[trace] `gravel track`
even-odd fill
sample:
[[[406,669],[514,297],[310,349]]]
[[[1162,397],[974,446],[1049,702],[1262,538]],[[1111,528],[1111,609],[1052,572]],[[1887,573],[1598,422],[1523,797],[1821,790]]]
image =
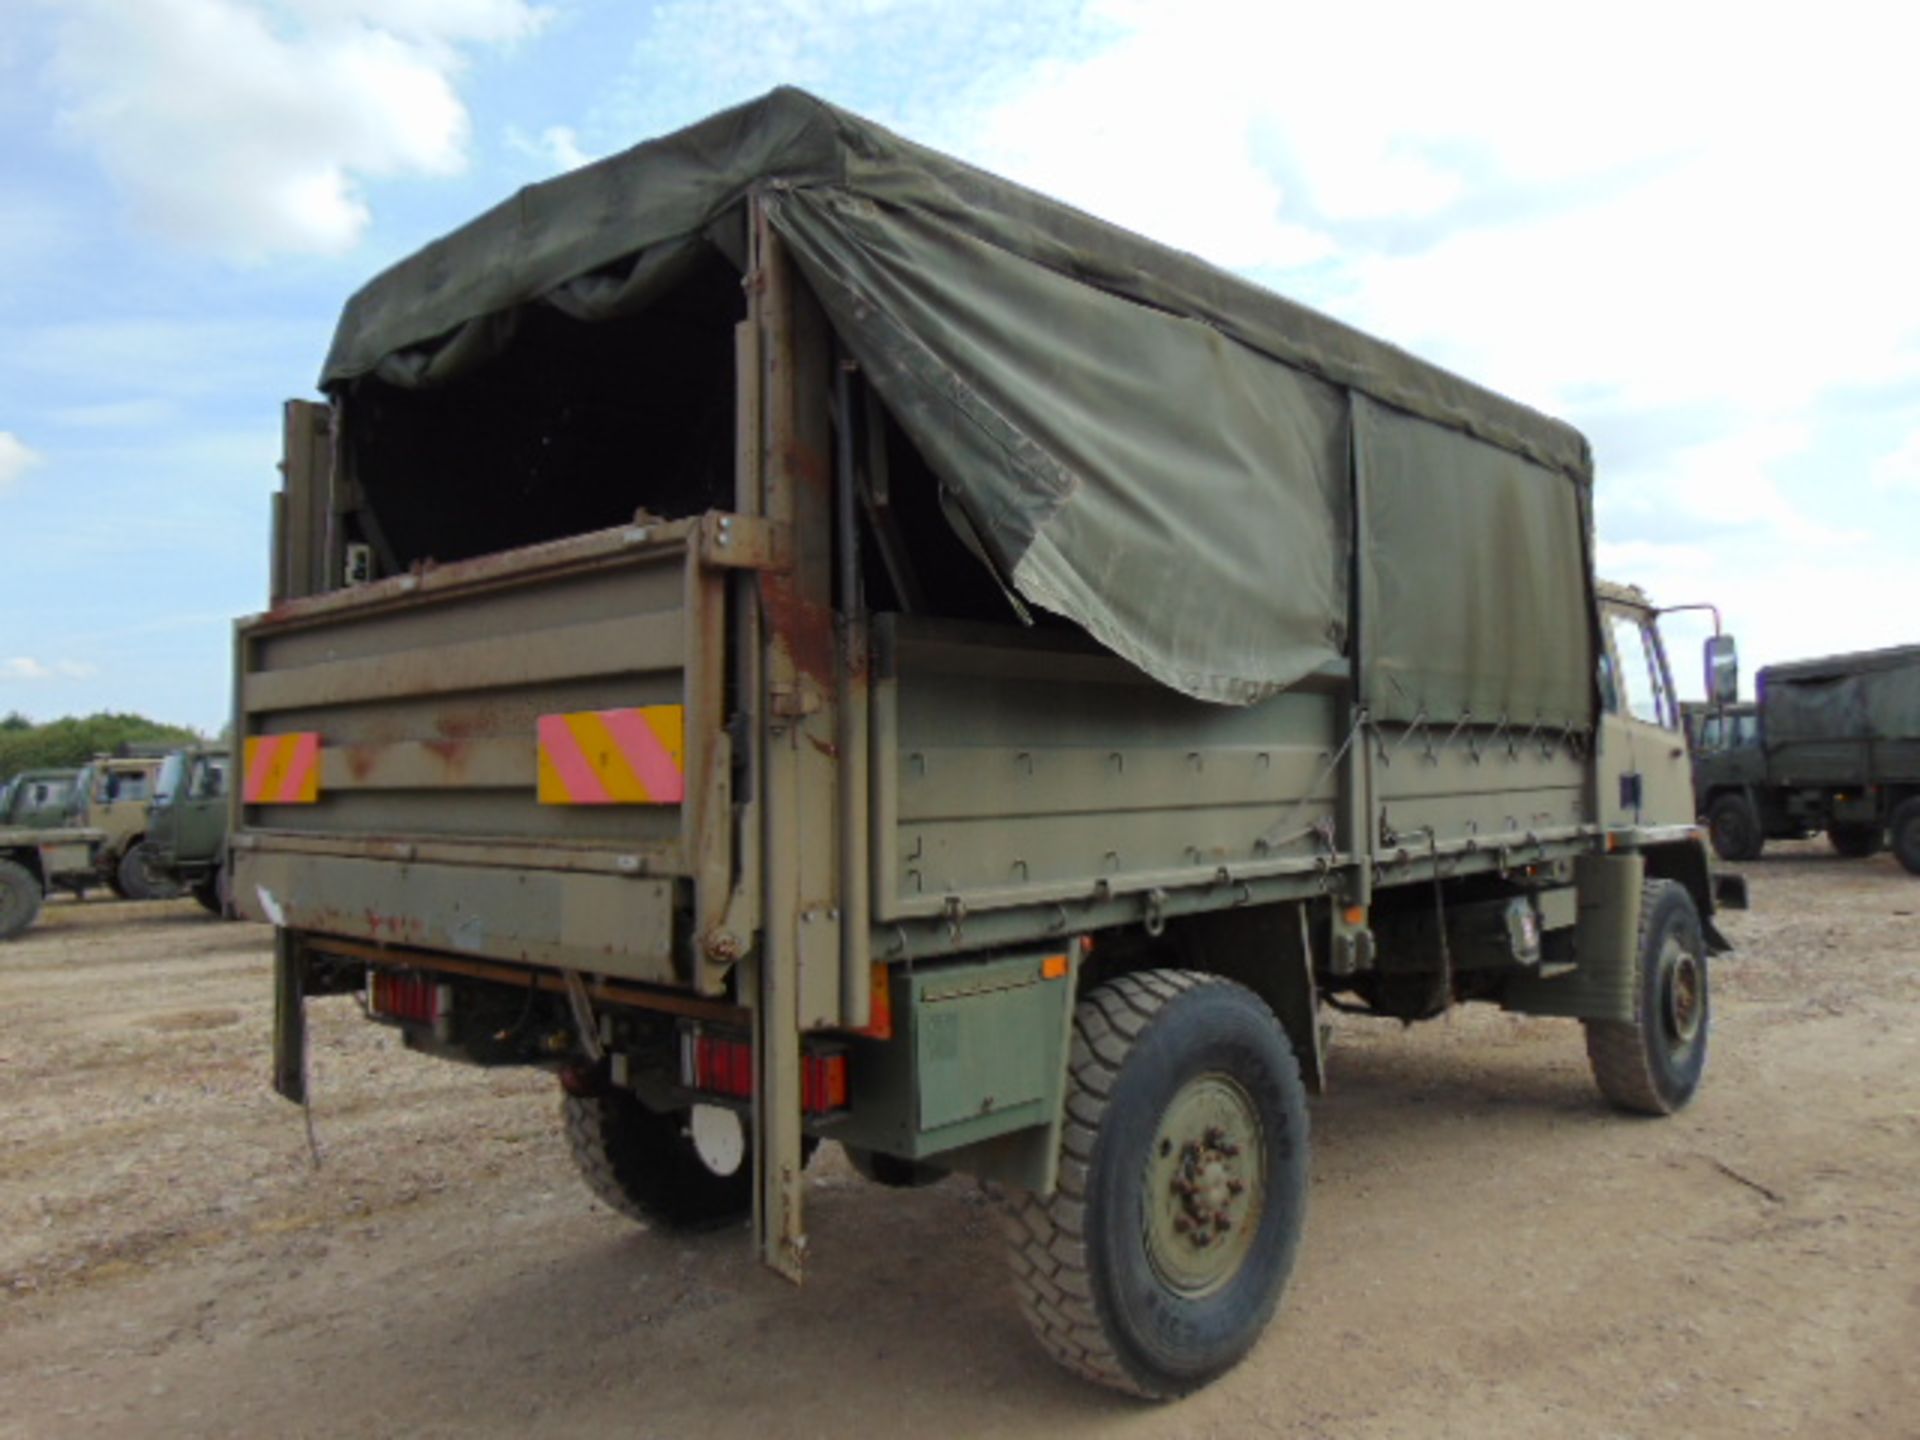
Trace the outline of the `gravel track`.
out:
[[[269,936],[262,928],[209,922],[194,903],[51,902],[40,925],[0,954],[0,1436],[740,1435],[1287,1436],[1920,1436],[1920,885],[1886,857],[1844,862],[1813,841],[1747,864],[1756,910],[1722,917],[1740,951],[1716,966],[1713,1049],[1701,1098],[1669,1121],[1616,1116],[1593,1090],[1577,1025],[1469,1009],[1420,1027],[1341,1017],[1335,1027],[1331,1093],[1316,1100],[1309,1232],[1280,1318],[1246,1363],[1208,1391],[1164,1407],[1102,1393],[1057,1370],[1032,1342],[1012,1300],[992,1211],[968,1182],[898,1193],[863,1183],[829,1145],[810,1170],[811,1277],[795,1290],[752,1264],[743,1232],[685,1238],[644,1230],[597,1205],[573,1173],[546,1076],[465,1069],[410,1055],[344,998],[313,1002],[314,1159],[302,1113],[268,1092]]]

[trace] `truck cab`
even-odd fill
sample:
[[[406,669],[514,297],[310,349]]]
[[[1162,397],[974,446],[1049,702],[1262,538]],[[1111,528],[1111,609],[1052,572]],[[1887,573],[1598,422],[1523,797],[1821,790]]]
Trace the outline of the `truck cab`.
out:
[[[224,749],[192,747],[168,754],[158,770],[145,842],[147,871],[161,882],[188,890],[201,905],[214,914],[224,914],[224,879],[229,800],[230,757]]]
[[[95,878],[95,855],[104,838],[100,832],[71,825],[70,813],[78,782],[75,771],[42,769],[23,772],[9,780],[0,792],[0,939],[10,939],[30,927],[38,917],[45,894],[54,889],[66,889],[79,898]]]
[[[125,756],[98,756],[80,771],[69,813],[74,822],[99,831],[106,837],[95,856],[99,877],[119,898],[136,900],[169,899],[180,893],[176,885],[149,872],[145,845],[156,780],[164,759],[161,755]]]

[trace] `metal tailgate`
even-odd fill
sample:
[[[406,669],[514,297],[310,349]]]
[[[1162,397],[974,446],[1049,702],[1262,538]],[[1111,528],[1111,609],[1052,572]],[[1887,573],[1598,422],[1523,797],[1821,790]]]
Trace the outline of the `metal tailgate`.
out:
[[[694,520],[627,526],[434,568],[283,604],[237,626],[236,731],[243,743],[236,790],[235,895],[244,914],[302,931],[662,982],[691,980],[678,930],[725,903],[730,886],[729,757],[724,711],[725,565],[752,564],[761,528],[741,517],[712,514]]]

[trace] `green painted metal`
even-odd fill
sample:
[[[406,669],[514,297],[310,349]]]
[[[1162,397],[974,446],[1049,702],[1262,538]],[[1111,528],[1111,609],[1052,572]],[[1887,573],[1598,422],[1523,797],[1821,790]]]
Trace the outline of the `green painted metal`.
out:
[[[1067,953],[1056,950],[891,971],[895,1033],[891,1041],[855,1040],[850,1051],[853,1110],[832,1124],[834,1138],[907,1158],[955,1162],[979,1174],[985,1157],[959,1153],[1012,1132],[1031,1131],[1043,1141],[1057,1121],[1065,1080],[1066,1045],[1074,992],[1070,977],[1047,979],[1041,970],[1048,956]]]
[[[1645,857],[1636,853],[1582,856],[1574,865],[1578,904],[1574,940],[1577,970],[1565,975],[1525,974],[1510,980],[1502,997],[1503,1008],[1520,1013],[1599,1020],[1633,1020],[1636,1004],[1634,985],[1642,888],[1646,874]]]

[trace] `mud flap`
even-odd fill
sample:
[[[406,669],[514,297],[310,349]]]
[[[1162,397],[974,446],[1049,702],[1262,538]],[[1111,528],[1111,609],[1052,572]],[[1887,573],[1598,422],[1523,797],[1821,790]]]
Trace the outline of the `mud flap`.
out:
[[[1501,997],[1502,1009],[1532,1015],[1569,1017],[1587,1020],[1632,1020],[1636,1012],[1636,962],[1645,865],[1640,853],[1581,856],[1575,863],[1577,915],[1574,939],[1576,968],[1571,974],[1544,976],[1533,970],[1509,980]]]
[[[274,939],[274,987],[273,1090],[284,1098],[303,1105],[307,1100],[306,1069],[305,965],[303,951],[291,931],[276,927]]]

